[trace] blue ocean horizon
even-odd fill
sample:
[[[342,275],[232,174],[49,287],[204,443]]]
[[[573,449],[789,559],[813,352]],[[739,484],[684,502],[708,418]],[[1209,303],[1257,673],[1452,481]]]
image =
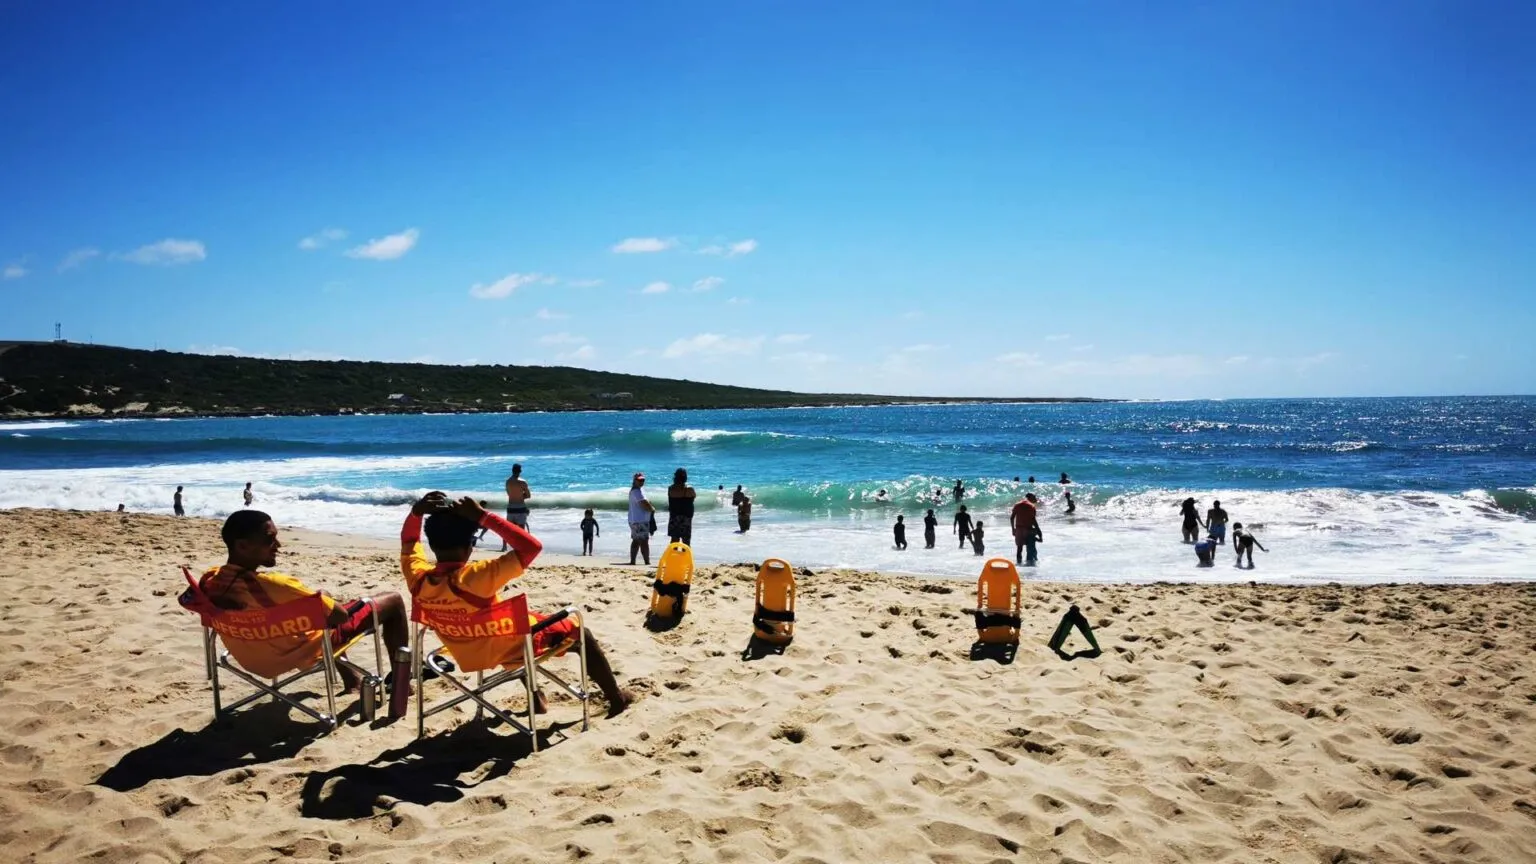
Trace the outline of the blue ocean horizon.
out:
[[[659,508],[674,469],[685,466],[700,499],[694,547],[701,560],[738,561],[777,555],[811,567],[840,566],[971,578],[980,563],[952,537],[953,483],[964,481],[968,510],[988,525],[989,554],[1010,554],[1007,509],[1028,490],[1041,497],[1045,538],[1038,578],[1097,581],[1249,579],[1352,582],[1528,579],[1536,536],[1536,397],[1383,398],[1094,403],[979,404],[695,411],[20,421],[0,422],[0,505],[170,513],[173,488],[183,484],[189,514],[218,518],[241,506],[240,489],[252,481],[260,507],[286,525],[388,537],[414,497],[434,488],[503,504],[502,483],[516,461],[533,489],[531,526],[554,551],[577,551],[581,510],[593,507],[604,529],[598,561],[617,560],[625,543],[622,510],[630,475],[644,470]],[[1189,495],[1200,499],[1202,513],[1215,499],[1273,550],[1253,571],[1231,569],[1224,555],[1216,568],[1197,570],[1188,547],[1179,542],[1177,503]],[[738,535],[726,494],[740,484],[754,497],[754,528]],[[931,507],[940,521],[939,549],[922,550],[921,517]],[[900,553],[891,546],[891,523],[903,513],[913,548]],[[1064,513],[1068,489],[1078,503],[1074,515]]]

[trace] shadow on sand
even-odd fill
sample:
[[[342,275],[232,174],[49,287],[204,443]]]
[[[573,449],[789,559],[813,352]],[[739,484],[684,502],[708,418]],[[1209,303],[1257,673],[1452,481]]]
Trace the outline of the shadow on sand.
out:
[[[741,655],[743,661],[755,661],[769,655],[784,655],[787,644],[774,643],[763,640],[754,633]]]
[[[286,704],[265,702],[191,732],[178,728],[156,741],[127,753],[95,781],[97,785],[123,792],[140,788],[154,780],[193,776],[209,776],[230,769],[290,758],[329,730],[320,722],[299,722],[292,719]],[[341,721],[356,712],[356,703],[341,712]]]
[[[1015,659],[1018,649],[1018,642],[990,643],[978,641],[972,644],[969,654],[970,661],[992,660],[1002,665],[1010,665]]]

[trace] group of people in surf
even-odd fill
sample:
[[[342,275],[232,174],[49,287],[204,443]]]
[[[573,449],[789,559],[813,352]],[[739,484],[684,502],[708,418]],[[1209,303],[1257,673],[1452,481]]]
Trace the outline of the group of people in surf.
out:
[[[1034,567],[1038,560],[1037,544],[1043,541],[1043,532],[1039,523],[1039,498],[1032,492],[1028,492],[1010,509],[1010,533],[1015,542],[1015,562]],[[957,479],[952,490],[953,499],[958,506],[952,521],[952,534],[958,538],[959,548],[963,550],[969,544],[976,556],[984,556],[986,530],[983,520],[973,518],[966,505],[960,504],[966,493],[964,481]],[[933,509],[928,509],[923,519],[925,549],[935,549],[938,520]],[[906,527],[903,515],[898,514],[893,529],[895,548],[900,552],[908,547],[905,535]],[[1073,514],[1077,508],[1070,491],[1065,491],[1066,514]],[[1072,483],[1068,474],[1062,471],[1058,483],[1065,486]],[[934,503],[942,501],[943,491],[935,488]],[[1029,476],[1027,483],[1036,484],[1035,477]],[[884,500],[882,490],[875,500]],[[1019,477],[1014,477],[1014,482],[1019,482]]]
[[[1198,567],[1214,567],[1217,547],[1225,544],[1229,514],[1223,509],[1219,500],[1215,500],[1202,521],[1197,508],[1198,502],[1194,497],[1188,497],[1180,505],[1183,542],[1192,544],[1196,554]],[[1267,549],[1239,522],[1232,522],[1232,544],[1236,554],[1235,566],[1242,567],[1246,556],[1248,570],[1254,568],[1253,551],[1255,547],[1267,553]],[[1207,532],[1203,539],[1199,536],[1201,528]]]

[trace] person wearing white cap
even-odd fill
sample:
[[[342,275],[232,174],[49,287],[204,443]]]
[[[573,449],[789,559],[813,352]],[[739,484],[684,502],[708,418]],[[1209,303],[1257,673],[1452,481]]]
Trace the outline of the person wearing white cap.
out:
[[[650,521],[655,510],[644,494],[645,475],[637,471],[633,476],[628,505],[628,521],[631,535],[630,554],[630,565],[635,565],[637,552],[642,556],[645,564],[649,565],[649,553]]]

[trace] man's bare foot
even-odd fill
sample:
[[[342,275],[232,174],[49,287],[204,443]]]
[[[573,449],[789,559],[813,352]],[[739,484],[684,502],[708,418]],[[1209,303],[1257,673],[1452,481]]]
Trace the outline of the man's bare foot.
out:
[[[611,718],[620,714],[635,701],[634,695],[629,690],[620,690],[615,696],[611,695],[606,696],[609,706],[607,717]]]

